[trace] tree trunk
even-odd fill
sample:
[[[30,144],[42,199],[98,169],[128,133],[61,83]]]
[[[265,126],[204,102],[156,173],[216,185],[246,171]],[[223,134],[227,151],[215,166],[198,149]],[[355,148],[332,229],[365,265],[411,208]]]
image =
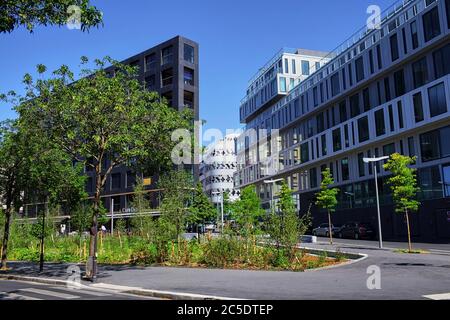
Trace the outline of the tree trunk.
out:
[[[407,227],[408,243],[409,253],[413,252],[412,251],[411,234],[410,230],[410,226],[409,219],[408,210],[405,210],[406,221]]]
[[[86,269],[86,277],[92,281],[96,278],[97,268],[97,250],[98,218],[100,211],[101,190],[102,186],[101,167],[98,165],[96,168],[96,191],[94,197],[93,210],[92,223],[90,231],[90,235],[89,254],[88,261]]]
[[[5,213],[5,219],[4,234],[3,239],[2,248],[1,265],[0,263],[1,270],[7,270],[7,260],[8,246],[10,231],[12,212],[11,204],[8,204]]]
[[[329,209],[328,211],[328,215],[329,227],[329,231],[330,243],[332,246],[333,242],[332,230],[331,223],[331,213]]]

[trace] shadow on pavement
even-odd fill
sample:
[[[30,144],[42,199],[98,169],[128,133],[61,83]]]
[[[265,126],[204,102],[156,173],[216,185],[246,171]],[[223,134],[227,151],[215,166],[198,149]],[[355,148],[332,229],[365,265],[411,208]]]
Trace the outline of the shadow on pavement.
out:
[[[7,271],[0,271],[0,275],[16,275],[32,277],[43,277],[64,280],[72,273],[72,271],[68,272],[69,266],[77,265],[80,269],[82,276],[85,270],[85,264],[52,263],[45,263],[43,272],[39,272],[39,263],[17,262],[9,262],[7,266],[11,269]],[[99,279],[111,277],[109,273],[111,271],[117,272],[129,270],[140,270],[145,268],[143,267],[128,265],[99,265],[97,278]]]

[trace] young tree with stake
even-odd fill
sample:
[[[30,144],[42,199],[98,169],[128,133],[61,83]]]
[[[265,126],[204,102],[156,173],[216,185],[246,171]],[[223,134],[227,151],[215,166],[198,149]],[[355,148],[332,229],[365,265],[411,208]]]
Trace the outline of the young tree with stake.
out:
[[[332,176],[329,167],[322,173],[323,178],[321,184],[321,191],[316,194],[316,205],[323,209],[326,209],[328,213],[328,220],[329,230],[330,244],[333,244],[331,217],[331,213],[335,211],[335,207],[337,206],[337,195],[340,189],[336,188],[330,188],[331,185],[334,184],[334,180]]]
[[[412,252],[411,234],[410,229],[409,212],[414,212],[418,210],[420,203],[416,199],[417,193],[420,189],[417,184],[416,169],[408,167],[415,163],[415,156],[413,158],[396,153],[391,155],[389,161],[384,165],[384,169],[391,172],[392,176],[387,180],[391,188],[396,212],[405,214],[407,228],[408,244],[409,252]]]

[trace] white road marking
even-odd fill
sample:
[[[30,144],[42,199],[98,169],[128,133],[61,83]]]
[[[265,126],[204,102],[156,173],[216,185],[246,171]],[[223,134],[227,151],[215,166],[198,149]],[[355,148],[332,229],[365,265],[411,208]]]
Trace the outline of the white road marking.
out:
[[[11,299],[9,298],[16,300],[43,300],[38,298],[24,295],[16,294],[17,293],[0,292],[0,294],[2,294],[6,296],[5,299]]]
[[[450,300],[450,293],[444,293],[442,294],[425,295],[423,297],[428,299],[435,300]]]
[[[83,288],[78,289],[74,288],[74,289],[69,288],[57,287],[52,287],[52,289],[61,290],[68,292],[79,294],[83,294],[95,296],[99,297],[103,297],[110,296],[111,294],[99,292],[99,291],[88,290]]]
[[[55,297],[65,299],[76,299],[81,298],[78,296],[52,291],[40,289],[32,288],[26,288],[22,289],[19,289],[19,291],[22,291],[34,293],[43,295]]]

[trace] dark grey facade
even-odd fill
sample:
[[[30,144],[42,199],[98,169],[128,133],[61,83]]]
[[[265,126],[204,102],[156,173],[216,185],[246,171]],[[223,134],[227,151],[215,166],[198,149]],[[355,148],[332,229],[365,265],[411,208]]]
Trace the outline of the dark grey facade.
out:
[[[122,63],[139,67],[139,74],[138,78],[146,87],[150,91],[155,91],[162,97],[166,98],[169,105],[180,111],[187,107],[193,110],[195,122],[199,120],[199,45],[195,42],[181,36],[177,36],[143,52],[126,59]],[[156,192],[148,192],[153,208],[157,208],[159,201],[159,193],[156,189],[158,175],[153,172],[135,173],[129,168],[122,166],[113,170],[106,184],[102,197],[104,207],[110,212],[112,203],[114,203],[114,214],[130,215],[133,211],[130,205],[132,198],[136,174],[145,179],[150,179],[151,183],[145,187]],[[93,174],[88,172],[87,190],[91,195],[94,190],[95,185]],[[185,168],[191,170],[195,179],[198,179],[198,165],[190,165]],[[113,68],[109,67],[106,72],[114,72]]]

